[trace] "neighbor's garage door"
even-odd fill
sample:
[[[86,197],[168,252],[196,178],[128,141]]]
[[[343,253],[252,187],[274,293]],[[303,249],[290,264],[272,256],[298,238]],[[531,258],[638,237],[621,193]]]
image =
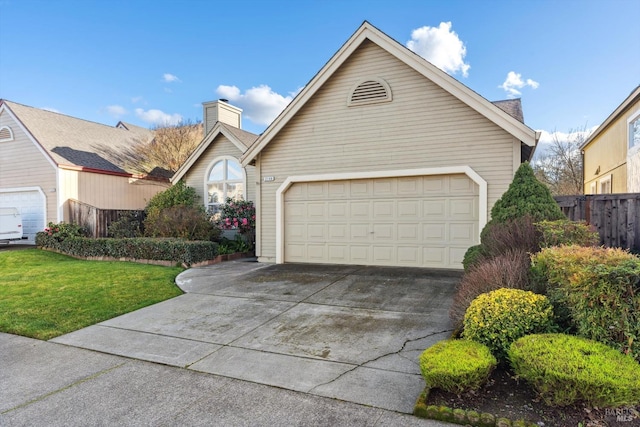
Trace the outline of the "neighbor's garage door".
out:
[[[478,243],[478,186],[465,175],[451,175],[369,179],[303,183],[295,183],[285,192],[284,262],[328,263],[448,268],[461,268],[462,259],[467,248]]]
[[[44,229],[45,219],[45,202],[44,195],[40,192],[36,190],[14,191],[6,192],[0,191],[0,207],[14,207],[18,208],[21,214],[23,226],[23,233],[31,242],[35,242],[35,234]]]

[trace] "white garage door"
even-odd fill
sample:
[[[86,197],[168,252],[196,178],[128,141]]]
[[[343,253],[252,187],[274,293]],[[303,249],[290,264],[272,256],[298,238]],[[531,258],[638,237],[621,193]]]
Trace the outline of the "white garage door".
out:
[[[45,223],[45,199],[43,194],[39,190],[7,191],[0,190],[0,207],[14,207],[18,208],[21,214],[23,226],[23,235],[27,237],[30,242],[35,242],[35,234],[44,229]]]
[[[467,248],[478,243],[478,186],[464,174],[448,175],[367,179],[302,183],[294,183],[284,195],[284,262],[327,263],[445,268],[461,268],[462,259]]]

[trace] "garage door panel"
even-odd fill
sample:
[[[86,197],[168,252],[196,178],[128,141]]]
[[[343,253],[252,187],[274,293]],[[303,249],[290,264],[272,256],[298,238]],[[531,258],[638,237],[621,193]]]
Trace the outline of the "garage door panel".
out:
[[[449,231],[450,241],[455,242],[460,242],[464,243],[473,240],[476,233],[477,228],[475,223],[450,223],[449,226]]]
[[[429,223],[424,223],[423,226],[422,241],[441,243],[445,242],[447,237],[446,230],[446,222],[435,223],[431,222]]]
[[[454,198],[449,200],[449,216],[453,219],[466,219],[471,218],[476,219],[474,214],[477,212],[476,203],[476,199],[472,198]]]
[[[351,180],[311,183],[296,183],[285,193],[284,262],[309,262],[414,266],[418,267],[459,268],[466,249],[478,241],[478,206],[477,185],[464,175]]]
[[[307,240],[313,242],[326,242],[327,236],[326,230],[327,226],[326,224],[309,224],[307,227]]]
[[[362,245],[363,246],[357,245],[350,245],[349,249],[350,251],[349,262],[355,264],[367,264],[371,262],[369,255],[370,251],[370,247]]]
[[[385,224],[374,224],[373,229],[373,237],[376,242],[381,241],[386,241],[393,242],[396,240],[395,235],[395,224],[391,223]]]
[[[398,240],[404,242],[409,242],[407,241],[418,243],[416,242],[421,241],[420,235],[421,231],[420,230],[421,228],[419,223],[401,223],[397,225]]]
[[[351,240],[358,241],[369,241],[371,233],[370,232],[370,224],[351,224],[350,229],[350,236]]]
[[[377,201],[373,202],[373,220],[388,219],[395,219],[395,201],[390,200],[388,201]]]
[[[369,220],[371,216],[370,201],[361,201],[359,202],[350,202],[350,208],[349,217],[355,220]]]
[[[444,199],[428,199],[423,201],[423,217],[429,219],[443,219],[446,217],[447,209],[447,201]]]

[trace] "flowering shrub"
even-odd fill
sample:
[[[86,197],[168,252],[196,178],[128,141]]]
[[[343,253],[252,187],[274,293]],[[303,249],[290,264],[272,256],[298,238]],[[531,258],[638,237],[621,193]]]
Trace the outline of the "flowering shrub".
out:
[[[228,230],[237,230],[242,234],[247,235],[252,234],[255,228],[256,212],[252,201],[234,200],[228,197],[225,204],[221,206],[219,224],[221,229]]]
[[[502,288],[491,292],[482,294],[473,300],[465,314],[463,337],[487,345],[498,359],[504,360],[511,344],[520,337],[534,333],[552,332],[554,328],[553,309],[546,297],[529,291]]]
[[[57,224],[52,222],[49,222],[47,227],[44,230],[44,234],[49,237],[53,238],[59,241],[62,241],[68,238],[75,237],[82,237],[86,235],[85,229],[79,225],[75,224],[71,224],[62,222]]]

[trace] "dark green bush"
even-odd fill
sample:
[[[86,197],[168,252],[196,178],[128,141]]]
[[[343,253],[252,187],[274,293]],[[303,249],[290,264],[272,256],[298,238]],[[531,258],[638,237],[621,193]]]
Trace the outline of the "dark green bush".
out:
[[[456,393],[477,389],[485,383],[496,365],[496,360],[487,347],[474,341],[453,339],[439,342],[424,351],[420,356],[419,361],[422,374],[429,388],[437,388]]]
[[[197,194],[195,189],[186,185],[185,181],[180,181],[175,184],[164,191],[158,193],[151,198],[145,209],[147,213],[157,211],[176,206],[190,206],[194,207],[198,205],[199,197]]]
[[[540,233],[540,247],[544,248],[548,247],[566,245],[591,246],[597,246],[600,241],[599,234],[590,225],[583,221],[572,221],[564,219],[553,221],[541,221],[535,224]]]
[[[640,365],[632,357],[624,355],[602,343],[578,337],[562,334],[541,334],[525,336],[514,342],[509,350],[509,359],[516,374],[531,384],[548,405],[564,406],[579,402],[584,402],[591,406],[602,407],[618,407],[626,405],[637,405],[640,401]]]
[[[145,217],[144,211],[130,211],[122,215],[115,221],[110,224],[108,228],[108,237],[119,238],[129,238],[142,237],[144,234],[143,222]]]
[[[152,237],[179,238],[187,240],[215,240],[219,238],[221,231],[214,223],[209,220],[208,216],[202,208],[189,206],[175,206],[157,210],[153,210],[148,213],[144,223],[146,237]]]
[[[122,258],[144,260],[169,261],[186,265],[190,265],[214,259],[217,254],[217,243],[208,241],[187,241],[175,239],[152,239],[146,238],[124,239],[102,238],[98,239],[75,237],[60,241],[42,232],[37,234],[36,243],[38,247],[55,250],[72,256],[85,257],[110,257],[120,259]]]
[[[487,259],[487,256],[485,255],[483,246],[479,244],[469,247],[464,256],[462,261],[463,267],[465,272],[469,271],[472,267],[481,263]]]
[[[532,272],[536,282],[544,282],[547,294],[554,307],[557,317],[565,329],[574,330],[578,335],[608,344],[640,360],[640,259],[624,250],[615,248],[568,246],[545,248],[533,257]]]
[[[499,360],[505,360],[508,349],[515,340],[525,335],[534,333],[551,332],[554,328],[553,309],[546,297],[529,291],[503,288],[483,294],[474,299],[465,313],[463,337],[486,345]]]
[[[515,174],[512,182],[507,190],[491,209],[491,220],[495,222],[503,222],[528,215],[535,221],[566,219],[552,195],[549,189],[543,184],[537,180],[531,167],[528,162],[524,162],[518,169]]]
[[[530,290],[529,270],[530,266],[530,255],[521,250],[513,250],[489,259],[472,267],[469,271],[465,273],[456,288],[449,315],[456,330],[461,330],[465,313],[473,300],[481,294],[502,288],[510,288]]]

